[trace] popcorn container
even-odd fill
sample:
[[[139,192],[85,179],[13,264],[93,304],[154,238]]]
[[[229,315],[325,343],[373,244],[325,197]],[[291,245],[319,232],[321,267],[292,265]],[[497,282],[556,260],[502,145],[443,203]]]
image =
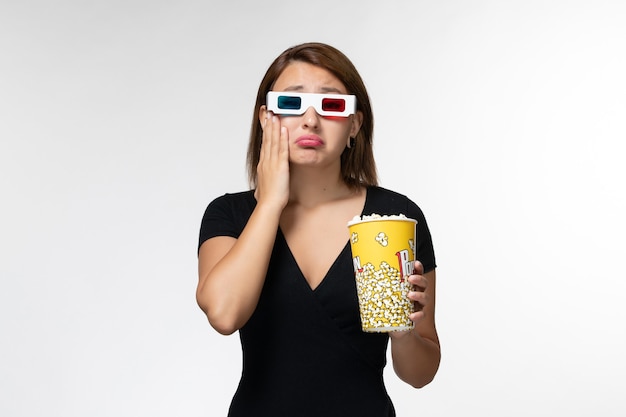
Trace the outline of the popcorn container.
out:
[[[413,287],[406,278],[412,273],[415,258],[416,232],[416,220],[407,218],[403,215],[390,216],[369,215],[371,216],[356,217],[348,223],[359,306],[362,330],[366,332],[386,332],[413,329],[414,324],[408,317],[414,310],[414,303],[406,296]]]

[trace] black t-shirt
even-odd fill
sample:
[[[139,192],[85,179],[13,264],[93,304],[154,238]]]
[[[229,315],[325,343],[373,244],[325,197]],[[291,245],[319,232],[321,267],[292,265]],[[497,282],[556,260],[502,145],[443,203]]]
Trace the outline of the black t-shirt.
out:
[[[280,229],[278,229],[265,283],[256,309],[250,319],[239,331],[243,353],[243,371],[239,385],[230,406],[229,417],[251,416],[260,417],[332,417],[336,416],[387,417],[396,415],[385,388],[383,377],[389,335],[382,333],[364,333],[361,328],[351,251],[348,241],[320,284],[312,290],[299,268]],[[406,196],[380,187],[368,187],[363,214],[397,215],[402,214],[417,221],[417,258],[424,266],[425,273],[433,270],[436,266],[431,236],[421,209]],[[256,205],[253,190],[220,196],[209,204],[202,219],[199,246],[208,239],[218,236],[239,237]],[[241,273],[232,279],[246,279],[245,271],[255,265],[242,265]]]

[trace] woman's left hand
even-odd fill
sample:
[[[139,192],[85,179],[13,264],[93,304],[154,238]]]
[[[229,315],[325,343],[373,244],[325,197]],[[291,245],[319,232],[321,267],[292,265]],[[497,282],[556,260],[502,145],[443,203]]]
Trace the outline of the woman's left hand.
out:
[[[422,263],[415,261],[413,274],[408,277],[408,281],[414,286],[413,290],[408,293],[408,298],[414,302],[415,310],[409,317],[416,324],[412,330],[390,332],[392,360],[395,373],[404,381],[417,388],[422,387],[431,382],[438,369],[441,357],[439,341],[435,325],[435,298],[436,274],[434,269],[425,274]]]
[[[423,274],[423,266],[419,261],[415,261],[413,273],[407,279],[413,286],[413,290],[408,293],[407,297],[414,302],[414,312],[409,315],[409,317],[415,324],[415,328],[424,317],[424,308],[428,303],[428,297],[426,291],[428,287],[428,280]],[[389,332],[390,337],[397,338],[405,336],[412,331],[395,331],[393,332]]]

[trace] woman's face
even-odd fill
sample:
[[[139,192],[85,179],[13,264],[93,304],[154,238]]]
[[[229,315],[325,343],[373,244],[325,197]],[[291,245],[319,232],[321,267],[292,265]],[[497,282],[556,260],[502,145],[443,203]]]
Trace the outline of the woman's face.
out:
[[[295,164],[339,163],[341,154],[347,145],[350,137],[355,137],[361,125],[363,115],[359,112],[347,117],[324,117],[319,115],[314,108],[310,106],[303,115],[286,115],[280,116],[281,125],[287,128],[289,136],[289,143],[290,163]],[[348,94],[347,90],[341,81],[326,69],[306,63],[297,61],[288,65],[275,82],[272,91],[286,92]],[[262,126],[267,110],[263,105],[259,115]]]

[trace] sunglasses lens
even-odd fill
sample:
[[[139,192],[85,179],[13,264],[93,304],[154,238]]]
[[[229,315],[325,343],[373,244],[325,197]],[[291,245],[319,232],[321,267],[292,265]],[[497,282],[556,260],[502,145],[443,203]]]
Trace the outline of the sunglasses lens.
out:
[[[283,96],[279,96],[277,101],[277,105],[279,109],[292,110],[297,110],[301,108],[301,103],[302,99],[299,97]]]
[[[346,100],[339,98],[324,98],[322,101],[322,110],[332,112],[344,112],[346,105]]]

